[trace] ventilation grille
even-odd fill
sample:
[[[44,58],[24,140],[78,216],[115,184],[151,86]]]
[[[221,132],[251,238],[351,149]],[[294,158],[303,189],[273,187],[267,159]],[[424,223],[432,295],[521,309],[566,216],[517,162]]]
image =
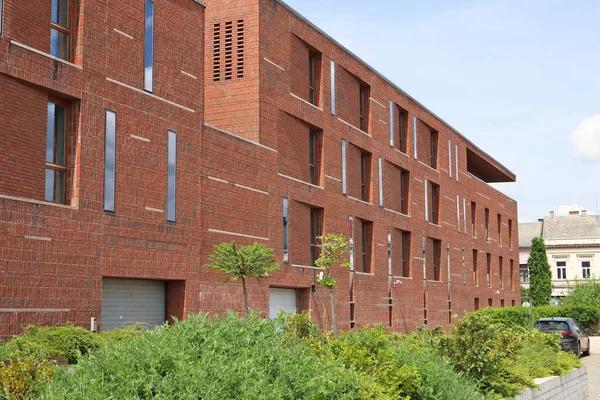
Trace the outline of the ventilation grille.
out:
[[[237,20],[214,24],[213,31],[213,81],[221,81],[230,80],[234,78],[244,78],[244,51],[245,47],[244,32],[244,20]]]

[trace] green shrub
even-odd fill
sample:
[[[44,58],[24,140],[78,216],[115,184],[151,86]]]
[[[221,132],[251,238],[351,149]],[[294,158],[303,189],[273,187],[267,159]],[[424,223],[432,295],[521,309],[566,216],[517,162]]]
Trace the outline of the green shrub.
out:
[[[36,393],[32,388],[32,384],[44,382],[51,378],[53,373],[52,362],[45,360],[37,360],[32,357],[27,359],[16,359],[7,366],[0,362],[0,399],[20,399],[26,396],[32,396]]]
[[[558,317],[573,318],[584,328],[588,328],[597,325],[600,317],[600,309],[593,306],[581,305],[566,305],[568,306],[551,307],[553,306],[536,307],[535,312],[538,318],[553,317]]]
[[[504,325],[505,326],[520,326],[528,329],[533,328],[535,321],[540,318],[553,317],[559,317],[572,318],[578,321],[584,328],[596,326],[600,317],[600,310],[592,306],[544,306],[527,308],[523,307],[497,308],[486,308],[475,312],[475,314],[484,315],[488,317],[490,322]]]
[[[600,280],[595,277],[584,281],[577,281],[574,285],[570,285],[570,289],[566,297],[562,301],[564,305],[579,306],[583,305],[592,306],[600,309]]]
[[[112,343],[80,359],[78,364],[72,367],[72,372],[59,371],[49,385],[41,387],[42,398],[49,399],[84,398],[88,399],[125,398],[255,399],[353,399],[357,397],[357,387],[353,374],[342,366],[333,364],[310,354],[310,349],[305,344],[285,345],[274,321],[253,318],[241,319],[232,315],[212,320],[203,315],[191,315],[185,320],[168,327],[162,326],[117,343]]]

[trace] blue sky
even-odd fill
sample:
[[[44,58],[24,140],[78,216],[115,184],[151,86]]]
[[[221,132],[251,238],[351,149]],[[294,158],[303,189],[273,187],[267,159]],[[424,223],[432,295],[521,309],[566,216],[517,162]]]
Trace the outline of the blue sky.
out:
[[[600,194],[600,26],[600,1],[432,1],[424,2],[385,0],[367,2],[355,0],[283,0],[422,103],[492,156],[518,175],[516,183],[495,186],[518,202],[520,222],[532,221],[547,215],[551,209],[564,214],[571,208],[583,207],[591,213],[597,213],[597,198]]]

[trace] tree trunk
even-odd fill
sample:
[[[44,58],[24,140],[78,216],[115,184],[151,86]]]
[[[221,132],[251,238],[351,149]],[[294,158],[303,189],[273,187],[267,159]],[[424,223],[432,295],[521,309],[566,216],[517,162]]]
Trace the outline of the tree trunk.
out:
[[[244,300],[244,304],[246,316],[246,318],[249,314],[249,309],[248,302],[246,285],[245,278],[242,278],[243,294]]]
[[[332,324],[335,338],[336,336],[337,338],[338,334],[337,325],[335,309],[335,304],[334,300],[333,289],[329,287],[329,293],[331,310],[332,320]]]

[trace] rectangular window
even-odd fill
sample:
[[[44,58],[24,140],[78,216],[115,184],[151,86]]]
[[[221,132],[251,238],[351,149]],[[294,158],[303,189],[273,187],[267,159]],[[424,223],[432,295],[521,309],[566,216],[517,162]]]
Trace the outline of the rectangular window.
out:
[[[177,132],[168,130],[168,135],[167,176],[167,222],[176,222],[176,181],[177,159]]]
[[[411,236],[410,232],[402,231],[402,277],[410,277],[410,258],[411,240]]]
[[[491,307],[493,306],[493,300],[494,299],[490,298],[488,300],[488,306]]]
[[[582,270],[582,278],[584,279],[588,279],[591,277],[591,273],[590,266],[591,262],[589,261],[583,261],[581,262]]]
[[[500,303],[501,308],[504,308],[505,307],[505,303],[504,299],[501,299]]]
[[[476,311],[480,309],[480,303],[479,298],[474,298],[474,310]]]
[[[439,210],[440,190],[440,186],[428,180],[429,184],[429,208],[428,206],[429,212],[429,222],[438,225],[439,223]]]
[[[69,33],[70,35],[69,23],[68,0],[52,0],[51,21],[50,27],[51,27],[50,37],[51,41],[50,46],[50,54],[53,56],[64,60],[69,61]],[[0,0],[0,6],[2,5]]]
[[[486,240],[490,239],[489,238],[489,216],[490,212],[488,208],[485,208],[485,228]]]
[[[2,35],[2,31],[3,15],[3,0],[0,0],[0,36]]]
[[[319,131],[314,130],[310,132],[309,139],[309,165],[310,183],[314,185],[320,185],[321,181],[321,152],[322,144],[321,146],[322,135],[323,134]]]
[[[435,130],[431,129],[430,134],[430,165],[433,169],[437,169],[438,149],[438,132]]]
[[[336,115],[336,95],[335,88],[336,90],[335,81],[335,62],[332,60],[330,60],[330,78],[331,88],[330,92],[331,96],[330,103],[331,101],[331,113],[332,115]]]
[[[394,129],[394,120],[395,104],[392,99],[389,102],[389,134],[390,146],[394,147],[394,138],[395,134]]]
[[[322,236],[322,209],[318,208],[310,208],[310,236],[311,258],[311,265],[315,266],[314,265],[320,254],[320,250],[318,246],[318,237]]]
[[[441,281],[441,240],[437,240],[433,239],[432,254],[433,267],[434,281]]]
[[[513,308],[515,305],[515,300],[511,300],[511,304]]]
[[[418,158],[417,147],[417,117],[415,116],[413,116],[413,138],[414,154],[414,158],[417,159]]]
[[[379,202],[379,206],[382,207],[384,206],[383,199],[383,172],[382,159],[380,156],[378,159],[378,178]]]
[[[567,279],[566,276],[566,261],[557,261],[556,266],[557,264],[557,279],[559,280],[563,280]]]
[[[487,287],[490,288],[492,287],[492,283],[491,264],[491,255],[490,253],[486,253],[486,275]]]
[[[145,0],[145,18],[144,41],[144,91],[153,92],[153,75],[154,41],[154,2],[151,0]]]
[[[284,197],[282,200],[282,259],[283,263],[289,263],[288,239],[288,199]]]
[[[47,116],[46,166],[45,181],[45,200],[64,204],[66,201],[66,173],[67,169],[66,164],[66,125],[66,107],[55,102],[48,102],[47,107],[48,111]]]
[[[359,128],[363,131],[368,132],[369,120],[369,108],[370,94],[370,90],[369,86],[365,85],[361,85],[359,95],[359,103],[360,123]]]
[[[510,289],[513,290],[515,289],[514,280],[514,260],[512,259],[509,261],[510,265]]]
[[[475,238],[477,237],[476,232],[476,202],[472,201],[471,204],[471,221],[472,233],[472,237]]]
[[[472,251],[473,257],[472,255],[473,263],[473,278],[474,286],[479,286],[479,280],[478,261],[478,250],[473,249],[475,250]]]
[[[424,203],[425,207],[425,219],[426,221],[430,221],[429,207],[429,192],[428,194],[429,188],[429,183],[428,179],[424,179],[424,195],[425,199]]]
[[[449,169],[449,177],[452,178],[452,145],[450,140],[448,140],[448,151]]]
[[[400,193],[401,197],[400,211],[402,214],[409,215],[409,195],[410,175],[409,171],[405,170],[401,170],[400,183]]]
[[[408,131],[407,133],[408,123],[408,112],[404,109],[398,106],[397,105],[398,115],[398,124],[397,122],[398,130],[398,141],[399,139],[398,149],[403,153],[407,154],[407,139]]]
[[[512,221],[510,218],[508,221],[508,232],[509,248],[511,249],[513,248],[512,237]]]
[[[342,192],[343,194],[347,194],[347,174],[346,153],[346,141],[342,139],[341,144],[342,169]]]
[[[497,214],[497,222],[498,238],[498,242],[499,246],[502,246],[502,218],[500,214]]]
[[[309,101],[310,103],[318,106],[319,102],[320,82],[320,73],[321,57],[320,53],[311,51],[309,54],[308,77]]]
[[[456,144],[455,147],[455,169],[456,171],[455,176],[457,183],[459,180],[459,161],[458,148],[458,144]]]
[[[520,271],[519,270],[520,278],[520,282],[523,283],[528,283],[529,281],[528,269],[528,265],[526,264],[521,264],[519,265]]]
[[[361,272],[367,273],[371,273],[371,247],[372,239],[371,241],[372,227],[372,223],[368,221],[360,220],[361,226]]]
[[[105,154],[104,177],[104,211],[113,212],[115,211],[115,197],[116,175],[116,112],[110,110],[106,110],[105,115]]]
[[[370,155],[367,153],[362,153],[361,156],[361,200],[368,202],[370,201],[370,181],[369,177],[370,167]]]
[[[500,289],[502,289],[504,288],[503,269],[503,257],[500,256],[499,259],[499,273],[500,285]]]

